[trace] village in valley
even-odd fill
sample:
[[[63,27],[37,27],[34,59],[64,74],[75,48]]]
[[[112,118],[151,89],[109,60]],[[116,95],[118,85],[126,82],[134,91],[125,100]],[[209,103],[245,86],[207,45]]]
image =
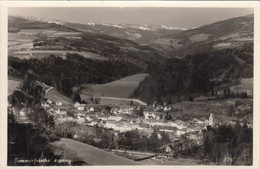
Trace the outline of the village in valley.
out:
[[[206,116],[201,118],[191,117],[187,120],[182,120],[175,117],[176,110],[173,104],[159,104],[155,101],[151,106],[137,99],[124,99],[116,98],[118,101],[115,102],[115,98],[100,97],[96,98],[92,96],[82,101],[81,99],[75,102],[65,97],[54,97],[53,93],[57,94],[55,89],[40,82],[36,83],[46,89],[44,99],[39,105],[47,112],[47,118],[52,117],[52,125],[48,127],[52,129],[64,134],[59,136],[71,138],[76,140],[83,141],[89,137],[88,132],[93,130],[95,136],[91,138],[93,142],[101,142],[103,138],[97,138],[96,127],[112,133],[113,140],[117,138],[119,134],[128,132],[137,131],[138,135],[150,138],[155,134],[157,141],[161,142],[159,149],[154,152],[145,152],[132,150],[128,147],[120,146],[105,147],[107,151],[135,160],[151,159],[159,164],[213,164],[212,162],[195,158],[176,158],[176,155],[180,154],[188,149],[191,149],[195,146],[203,146],[203,131],[206,131],[208,126],[217,127],[221,125],[221,121],[216,120],[214,113],[206,113]],[[15,118],[18,123],[26,124],[28,123],[35,124],[30,116],[32,110],[29,108],[23,108],[20,110],[9,104],[9,111]],[[248,105],[241,105],[237,112],[248,110],[252,107]],[[232,158],[227,156],[223,163],[227,164],[231,163]],[[225,121],[224,123],[233,125],[237,122],[233,121]],[[252,127],[252,123],[247,123],[247,126]],[[19,86],[15,90],[22,91]]]

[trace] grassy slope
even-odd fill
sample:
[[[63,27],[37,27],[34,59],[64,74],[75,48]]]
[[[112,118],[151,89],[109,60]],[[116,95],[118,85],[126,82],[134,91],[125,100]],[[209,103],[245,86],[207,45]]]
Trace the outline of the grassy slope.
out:
[[[115,97],[122,98],[129,98],[135,89],[139,84],[148,74],[137,74],[135,75],[129,76],[113,82],[105,84],[99,85],[95,85],[92,87],[94,95],[95,96]],[[89,94],[89,92],[86,93]]]
[[[253,94],[253,78],[242,78],[241,80],[241,84],[234,86],[231,87],[230,90],[235,93],[241,93],[245,91],[246,91],[249,96],[252,96]]]
[[[59,147],[63,147],[65,151],[65,149],[71,151],[69,152],[74,152],[75,155],[83,161],[91,165],[138,165],[138,163],[133,161],[116,155],[97,148],[71,139],[67,139],[63,138],[61,140],[53,143],[54,146]],[[69,158],[71,157],[66,157]]]
[[[61,101],[63,104],[68,105],[66,104],[71,104],[73,103],[71,99],[65,96],[60,93],[55,89],[54,88],[50,90],[46,93],[45,97],[53,101],[58,102],[56,101]]]
[[[15,80],[8,80],[8,95],[11,95],[18,86],[19,86],[20,82]]]

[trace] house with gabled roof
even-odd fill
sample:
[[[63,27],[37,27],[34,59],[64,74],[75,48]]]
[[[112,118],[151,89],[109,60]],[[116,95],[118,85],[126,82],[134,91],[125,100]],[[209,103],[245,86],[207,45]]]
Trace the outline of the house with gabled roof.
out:
[[[60,101],[58,101],[54,104],[61,106],[62,104],[62,102]]]
[[[67,111],[64,109],[59,109],[55,111],[57,118],[66,118],[67,116]]]

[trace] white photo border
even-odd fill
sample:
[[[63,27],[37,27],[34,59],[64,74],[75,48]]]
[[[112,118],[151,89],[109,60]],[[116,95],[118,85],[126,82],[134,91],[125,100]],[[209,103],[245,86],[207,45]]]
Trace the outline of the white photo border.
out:
[[[175,7],[188,7],[195,8],[193,7],[208,8],[254,8],[254,80],[253,87],[254,93],[253,97],[254,101],[253,128],[253,166],[180,166],[163,166],[159,165],[147,166],[88,166],[76,167],[79,168],[83,168],[83,167],[99,169],[104,168],[145,168],[149,169],[162,168],[188,168],[186,169],[195,168],[207,169],[210,168],[223,168],[227,169],[232,168],[260,169],[259,161],[260,157],[259,156],[260,149],[259,145],[260,139],[259,141],[260,112],[260,108],[259,104],[260,100],[260,88],[259,84],[260,80],[259,76],[260,68],[260,43],[260,24],[259,26],[260,18],[260,2],[254,1],[0,1],[1,8],[0,11],[1,24],[0,29],[0,40],[1,42],[0,46],[1,50],[0,57],[0,77],[1,81],[0,100],[0,168],[13,168],[18,169],[23,168],[32,168],[30,167],[24,167],[14,166],[16,167],[7,166],[7,91],[8,87],[7,74],[7,57],[8,51],[7,47],[8,41],[7,25],[8,11],[8,7],[102,7],[106,8],[113,7],[117,7],[121,8],[126,7]],[[71,166],[63,166],[61,167],[51,166],[51,168],[71,168]],[[40,167],[43,168],[50,168],[48,167]]]

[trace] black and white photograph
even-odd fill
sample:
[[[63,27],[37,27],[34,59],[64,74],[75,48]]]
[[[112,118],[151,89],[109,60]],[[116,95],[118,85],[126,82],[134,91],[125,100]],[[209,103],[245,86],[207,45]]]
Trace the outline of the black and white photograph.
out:
[[[253,166],[254,153],[260,147],[253,144],[256,124],[254,104],[254,51],[255,11],[253,7],[201,7],[195,6],[171,7],[126,7],[90,7],[86,6],[69,6],[12,6],[7,8],[7,53],[6,60],[7,84],[6,109],[6,136],[7,166],[115,166],[119,165],[150,166]]]

